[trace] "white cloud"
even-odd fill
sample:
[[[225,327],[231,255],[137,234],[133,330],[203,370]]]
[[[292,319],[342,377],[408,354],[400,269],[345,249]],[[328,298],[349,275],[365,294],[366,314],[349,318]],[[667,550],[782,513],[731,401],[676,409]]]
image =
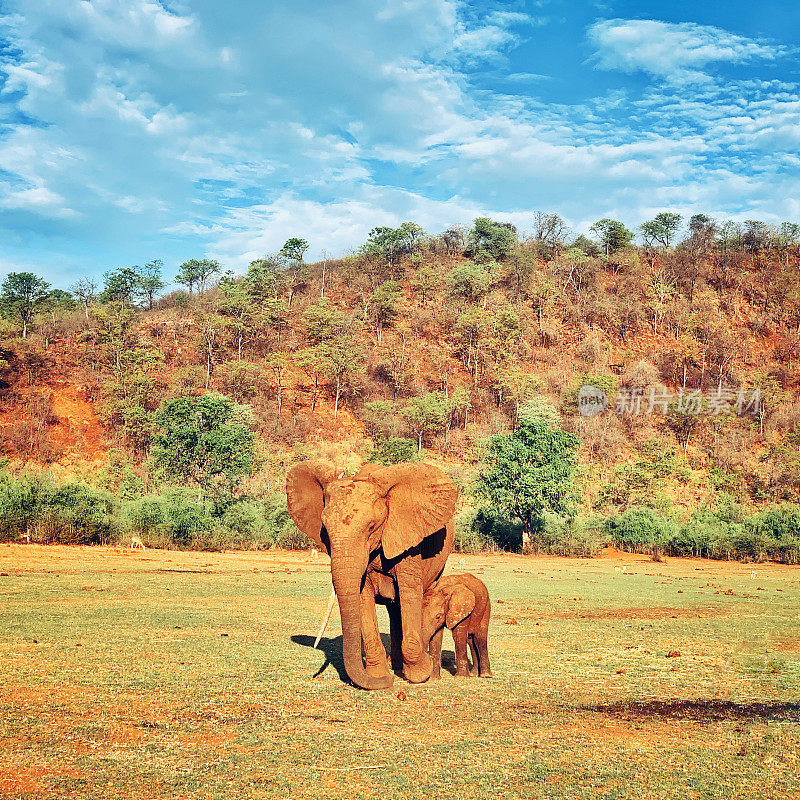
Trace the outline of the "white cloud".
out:
[[[67,218],[76,216],[76,212],[65,205],[65,199],[45,186],[8,191],[0,197],[0,208],[30,211],[49,217],[58,218]]]
[[[46,16],[52,24],[62,26],[71,32],[94,38],[114,47],[145,49],[159,49],[166,46],[173,47],[189,40],[194,35],[195,21],[192,16],[179,14],[169,10],[156,0],[62,0],[37,0],[37,15]]]
[[[29,213],[2,215],[7,219],[42,217],[35,234],[55,252],[74,240],[89,248],[101,240],[107,253],[150,246],[205,252],[238,267],[298,234],[334,256],[360,244],[374,225],[414,220],[433,232],[487,213],[526,227],[532,209],[556,211],[577,226],[609,214],[636,226],[647,208],[690,208],[713,212],[738,203],[787,214],[800,191],[796,162],[800,97],[796,86],[759,81],[695,82],[690,92],[676,91],[676,82],[698,77],[715,62],[777,57],[783,51],[715,28],[644,21],[613,20],[593,26],[590,33],[603,69],[647,70],[666,79],[642,91],[606,86],[601,96],[571,104],[535,101],[546,77],[522,70],[535,64],[509,52],[526,37],[536,37],[544,20],[514,11],[493,11],[479,18],[461,0],[383,0],[340,0],[303,15],[292,4],[242,0],[228,6],[197,0],[189,13],[151,0],[5,0],[18,13],[4,22],[17,54],[8,63],[6,90],[21,93],[12,108],[32,124],[11,123],[0,143],[0,168],[11,175],[0,205]]]
[[[702,69],[714,62],[741,62],[756,59],[773,60],[782,52],[782,48],[761,43],[716,27],[689,23],[668,23],[656,20],[635,20],[613,19],[597,22],[588,29],[588,39],[596,47],[595,62],[602,69],[630,72],[642,71],[673,80],[688,81],[700,81],[708,79]]]

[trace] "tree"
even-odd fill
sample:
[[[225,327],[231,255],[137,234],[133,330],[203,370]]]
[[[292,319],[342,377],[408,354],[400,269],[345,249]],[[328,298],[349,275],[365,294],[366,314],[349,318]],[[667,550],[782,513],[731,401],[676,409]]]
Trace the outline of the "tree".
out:
[[[671,212],[663,212],[658,214],[655,218],[642,224],[640,228],[646,247],[652,247],[659,246],[668,251],[671,242],[680,225],[682,219],[681,215]]]
[[[452,226],[445,231],[439,236],[446,253],[452,255],[459,254],[464,251],[466,239],[465,230],[462,226]]]
[[[208,393],[198,398],[180,397],[165,401],[155,414],[155,421],[162,431],[154,437],[150,457],[154,474],[157,478],[176,483],[190,481],[198,487],[198,499],[205,493],[216,495],[231,494],[244,476],[252,473],[255,459],[254,436],[249,409],[215,393]]]
[[[425,236],[425,232],[423,228],[414,222],[403,222],[398,229],[401,238],[404,251],[409,254],[414,253],[423,237]]]
[[[423,439],[432,433],[443,428],[447,421],[450,409],[447,396],[441,391],[435,391],[413,398],[409,405],[401,410],[401,414],[406,418],[412,431],[417,439],[418,451],[421,452]]]
[[[367,241],[361,248],[361,254],[371,256],[385,262],[393,267],[397,265],[407,245],[407,233],[400,228],[396,229],[386,226],[379,226],[370,231]]]
[[[0,290],[0,314],[6,319],[21,323],[22,338],[27,338],[28,328],[36,313],[46,305],[50,296],[50,284],[32,273],[25,272],[21,273],[10,273],[5,279]]]
[[[401,288],[398,281],[385,281],[375,290],[370,298],[370,310],[376,327],[377,343],[381,345],[383,329],[397,316]]]
[[[479,302],[490,290],[494,279],[493,268],[497,266],[493,261],[486,265],[479,265],[471,261],[465,261],[454,268],[447,278],[451,293],[473,303]]]
[[[588,256],[595,257],[600,255],[600,250],[595,242],[594,242],[584,235],[582,234],[576,238],[572,244],[572,248],[578,249],[584,252]]]
[[[141,279],[138,266],[124,267],[104,273],[105,286],[98,299],[102,303],[120,302],[127,307],[133,307],[142,296]]]
[[[674,401],[668,404],[664,420],[665,424],[674,434],[678,443],[682,446],[685,456],[687,455],[688,441],[702,421],[701,414],[705,408],[705,404],[699,392],[695,395],[694,393],[682,394]]]
[[[619,250],[630,245],[633,238],[633,233],[626,228],[624,224],[616,220],[608,218],[603,218],[592,225],[590,229],[598,238],[602,249],[607,257]]]
[[[276,273],[280,266],[276,259],[266,258],[257,259],[250,263],[244,280],[247,284],[249,293],[253,296],[254,300],[261,301],[277,298],[278,292],[278,284]]]
[[[573,515],[576,498],[572,483],[572,476],[575,466],[575,452],[579,444],[577,436],[550,425],[545,418],[522,416],[514,433],[492,437],[486,448],[487,469],[480,474],[474,488],[474,493],[477,498],[485,501],[494,512],[521,523],[523,527],[523,548],[528,545],[532,528],[541,524],[543,513],[547,511],[566,516]]]
[[[195,284],[199,287],[199,294],[204,295],[206,281],[215,274],[220,274],[222,271],[222,267],[217,261],[209,259],[192,259],[181,264],[179,268],[179,272],[175,279],[177,283],[187,286],[190,295]]]
[[[193,292],[193,288],[199,281],[199,275],[195,265],[197,260],[191,260],[181,264],[178,273],[175,277],[175,282],[179,284],[187,287],[190,296]]]
[[[219,287],[223,297],[219,304],[219,312],[229,320],[230,327],[234,330],[237,344],[237,360],[241,361],[244,342],[257,326],[258,310],[249,291],[249,287],[246,280],[236,281],[226,277],[220,283]]]
[[[411,280],[410,285],[413,291],[419,294],[423,305],[433,296],[441,284],[441,277],[437,271],[430,264],[424,264],[416,271]]]
[[[341,397],[344,390],[350,388],[350,381],[356,375],[364,371],[364,356],[361,346],[350,335],[342,334],[329,341],[317,346],[323,369],[324,369],[335,388],[334,420],[337,416]]]
[[[159,355],[154,347],[141,342],[134,325],[136,313],[122,302],[117,301],[94,307],[90,311],[95,323],[88,336],[96,347],[96,362],[102,362],[115,374],[115,379],[126,373],[134,371],[156,360]]]
[[[305,252],[309,249],[309,243],[304,239],[292,237],[285,242],[285,243],[278,254],[292,261],[303,262]]]
[[[534,219],[533,239],[540,255],[547,259],[552,259],[564,245],[568,232],[568,227],[564,221],[559,215],[554,213],[535,212]]]
[[[318,344],[344,332],[347,327],[347,318],[345,314],[336,308],[327,300],[321,300],[317,303],[308,307],[305,312],[306,331],[308,340],[314,344]]]
[[[712,238],[717,234],[718,226],[714,219],[703,213],[699,213],[691,217],[688,224],[690,236],[700,236],[706,238]]]
[[[146,264],[141,268],[140,275],[140,287],[143,294],[147,299],[149,309],[152,310],[155,296],[163,290],[166,284],[162,279],[161,274],[163,266],[163,261],[159,259],[154,259]]]
[[[82,278],[70,286],[70,291],[84,310],[87,323],[89,319],[89,306],[96,300],[97,292],[97,285],[94,280],[87,278]]]
[[[214,365],[217,359],[217,352],[223,332],[227,326],[226,318],[217,313],[200,310],[195,314],[194,323],[202,347],[205,352],[206,374],[205,389],[209,388]]]
[[[498,222],[486,217],[479,217],[474,220],[473,225],[468,237],[468,248],[478,260],[492,260],[499,261],[507,257],[517,243],[517,236],[516,229],[512,224]]]
[[[273,384],[275,388],[278,406],[277,407],[279,417],[282,409],[284,380],[292,365],[289,355],[282,353],[273,353],[265,358],[264,364],[266,369],[273,379]]]

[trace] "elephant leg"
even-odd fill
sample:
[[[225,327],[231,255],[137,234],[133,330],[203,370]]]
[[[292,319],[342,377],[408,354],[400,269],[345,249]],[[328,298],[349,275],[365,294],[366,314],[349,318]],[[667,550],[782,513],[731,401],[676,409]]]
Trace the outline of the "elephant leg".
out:
[[[422,600],[423,594],[421,560],[419,556],[411,556],[401,568],[399,564],[396,570],[396,580],[398,585],[402,626],[402,638],[403,672],[405,679],[412,683],[422,683],[430,677],[432,666],[432,660],[422,642]]]
[[[493,677],[490,664],[488,650],[488,633],[479,631],[474,634],[474,640],[478,655],[479,673],[480,677]]]
[[[440,628],[431,638],[429,646],[429,651],[433,664],[430,680],[440,680],[441,656],[444,628]]]
[[[387,606],[389,616],[390,628],[391,650],[391,666],[393,671],[399,675],[402,673],[403,666],[402,643],[402,621],[400,607],[397,602],[390,602]]]
[[[468,642],[470,650],[472,663],[471,667],[469,671],[470,676],[476,676],[480,675],[481,662],[478,651],[476,647],[474,635],[468,635]]]
[[[452,630],[452,634],[454,642],[456,665],[456,676],[461,677],[469,677],[469,664],[467,654],[467,641],[468,635],[465,625],[458,624]]]
[[[361,626],[362,642],[365,658],[367,673],[373,677],[382,677],[390,674],[386,652],[382,643],[378,626],[374,592],[370,581],[366,581],[361,593]]]

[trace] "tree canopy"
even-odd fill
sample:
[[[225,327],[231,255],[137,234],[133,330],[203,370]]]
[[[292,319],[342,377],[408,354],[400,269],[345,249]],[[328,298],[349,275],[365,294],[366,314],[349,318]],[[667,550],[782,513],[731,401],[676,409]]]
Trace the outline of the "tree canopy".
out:
[[[477,498],[486,502],[491,510],[507,518],[520,522],[523,527],[523,546],[528,544],[531,529],[540,522],[544,512],[548,511],[564,516],[573,515],[575,495],[572,483],[572,475],[575,465],[575,452],[579,443],[576,436],[551,425],[544,416],[521,416],[517,428],[510,434],[491,437],[486,449],[486,469],[479,475],[474,491]]]
[[[22,337],[27,338],[28,328],[35,314],[47,304],[50,298],[50,284],[32,273],[23,272],[21,273],[9,273],[0,288],[0,313],[6,319],[17,321],[21,324]]]
[[[156,475],[166,481],[178,483],[188,481],[196,485],[201,493],[217,496],[231,493],[245,476],[251,474],[255,462],[254,434],[248,409],[218,394],[208,393],[200,397],[179,397],[165,401],[156,413],[154,419],[160,430],[153,439],[150,457]]]
[[[602,249],[606,256],[610,256],[619,250],[630,245],[633,239],[633,233],[626,228],[624,224],[616,220],[608,218],[603,218],[592,225],[590,229],[598,238]]]

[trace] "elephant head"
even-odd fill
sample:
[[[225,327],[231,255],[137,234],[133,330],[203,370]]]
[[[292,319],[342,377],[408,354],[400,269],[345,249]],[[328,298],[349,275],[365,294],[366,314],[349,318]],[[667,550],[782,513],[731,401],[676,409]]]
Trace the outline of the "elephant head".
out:
[[[364,688],[385,688],[391,684],[391,676],[373,676],[367,673],[361,661],[361,594],[364,577],[372,557],[381,548],[384,562],[397,564],[420,550],[419,546],[426,537],[444,528],[453,515],[458,489],[440,469],[424,464],[402,464],[388,467],[366,466],[352,478],[337,477],[337,470],[330,462],[317,461],[301,463],[291,468],[287,475],[287,497],[289,513],[299,528],[331,556],[331,573],[340,608],[345,668],[352,682]]]

